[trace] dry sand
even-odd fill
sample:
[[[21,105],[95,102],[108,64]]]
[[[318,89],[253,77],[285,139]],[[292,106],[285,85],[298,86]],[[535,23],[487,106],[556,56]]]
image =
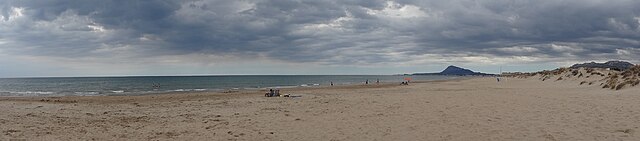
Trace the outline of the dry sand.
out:
[[[399,86],[395,84],[360,86],[345,86],[321,88],[287,89],[281,92],[302,96],[295,98],[263,98],[263,92],[247,91],[228,93],[202,93],[132,96],[60,97],[0,98],[0,140],[24,139],[29,140],[640,140],[640,89],[632,88],[614,91],[594,86],[540,80],[533,78],[526,79],[506,78],[500,84],[493,78],[475,78],[470,79],[416,83],[406,86]]]

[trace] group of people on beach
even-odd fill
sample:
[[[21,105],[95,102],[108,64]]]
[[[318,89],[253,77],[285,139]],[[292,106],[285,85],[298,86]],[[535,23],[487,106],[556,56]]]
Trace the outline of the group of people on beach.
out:
[[[366,78],[365,84],[369,85],[367,84],[369,84],[369,80],[367,79]],[[379,84],[380,82],[380,80],[378,79],[376,79],[376,84]],[[331,80],[330,85],[330,86],[334,86],[334,84]]]
[[[369,80],[367,79],[366,78],[365,84],[369,84]],[[379,79],[376,79],[376,84],[379,84],[380,83]]]
[[[270,89],[268,93],[265,94],[265,97],[275,97],[280,96],[280,91],[279,89],[275,89],[274,91],[274,89]]]

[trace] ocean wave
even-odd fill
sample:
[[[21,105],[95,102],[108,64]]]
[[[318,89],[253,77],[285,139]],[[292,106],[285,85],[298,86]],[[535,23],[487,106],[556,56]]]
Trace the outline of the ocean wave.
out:
[[[55,92],[43,91],[26,91],[22,92],[11,92],[9,93],[16,94],[29,94],[44,95],[48,95],[55,94]]]
[[[176,90],[171,90],[169,91],[176,92],[185,92],[200,91],[207,91],[207,89],[174,89]]]
[[[114,91],[111,92],[115,93],[124,93],[126,91],[122,90],[118,90]]]
[[[101,93],[99,92],[74,92],[74,94],[79,95],[98,95]]]
[[[275,88],[295,88],[300,86],[274,86],[276,87],[272,87]]]
[[[306,87],[319,86],[320,84],[315,83],[313,84],[302,84],[299,86]]]
[[[182,92],[186,90],[184,89],[175,89],[177,90],[173,90],[171,91],[178,92]]]
[[[52,95],[56,94],[55,92],[45,91],[2,91],[1,93],[0,91],[0,96],[39,96],[48,95]]]

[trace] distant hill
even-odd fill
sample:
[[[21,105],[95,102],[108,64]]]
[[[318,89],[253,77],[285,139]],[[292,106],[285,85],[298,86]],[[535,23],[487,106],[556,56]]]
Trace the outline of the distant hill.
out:
[[[622,61],[610,61],[603,63],[589,62],[591,63],[575,64],[573,65],[569,68],[575,69],[583,67],[584,68],[607,68],[620,71],[627,70],[635,65],[633,64],[628,62]]]
[[[463,68],[451,65],[452,66],[449,66],[441,72],[437,73],[415,73],[412,75],[495,75],[493,74],[489,74],[477,72],[472,71],[468,69]]]
[[[462,68],[455,66],[448,66],[446,69],[441,72],[440,73],[440,74],[449,75],[472,75],[476,73],[472,71],[471,70]]]

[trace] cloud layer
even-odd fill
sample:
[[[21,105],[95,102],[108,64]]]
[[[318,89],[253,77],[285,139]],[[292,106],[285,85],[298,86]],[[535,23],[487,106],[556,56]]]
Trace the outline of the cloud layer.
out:
[[[322,66],[389,66],[404,67],[413,65],[444,64],[499,65],[530,63],[536,64],[563,63],[581,61],[621,59],[637,62],[640,55],[640,7],[640,1],[626,0],[607,1],[603,0],[453,0],[449,1],[423,0],[401,0],[393,1],[371,0],[322,0],[308,1],[286,0],[165,0],[143,1],[91,0],[74,1],[52,0],[8,0],[0,2],[0,56],[11,57],[23,62],[67,64],[71,67],[88,67],[94,65],[150,65],[193,64],[201,66],[259,60],[270,62],[301,64],[312,64]]]

